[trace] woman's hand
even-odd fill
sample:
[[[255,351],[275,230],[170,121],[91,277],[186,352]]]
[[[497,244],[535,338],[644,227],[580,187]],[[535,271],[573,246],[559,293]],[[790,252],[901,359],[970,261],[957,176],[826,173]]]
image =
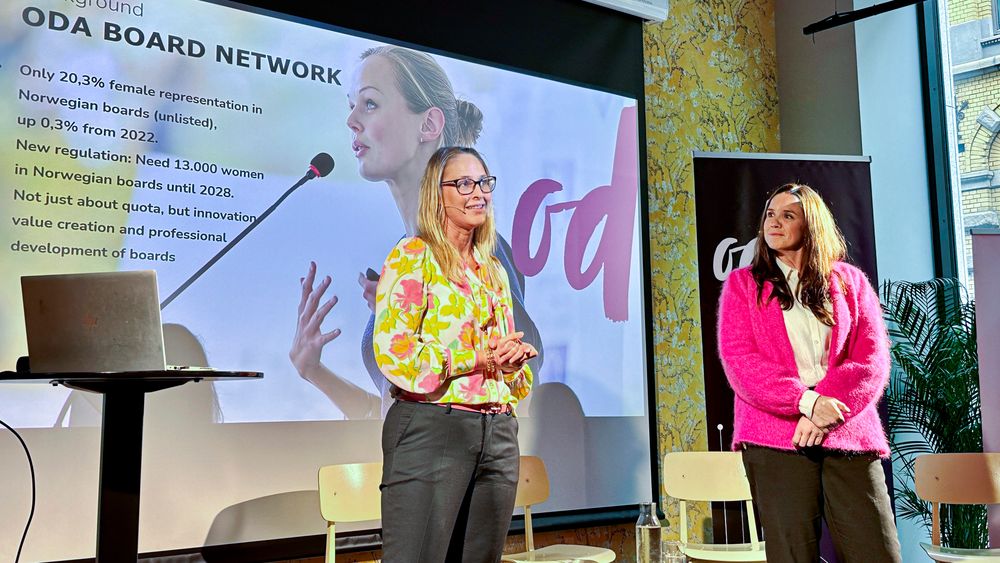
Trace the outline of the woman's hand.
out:
[[[341,334],[340,328],[326,333],[321,332],[321,326],[326,316],[337,302],[335,294],[321,306],[319,304],[325,292],[332,282],[331,276],[326,276],[314,289],[313,285],[317,269],[315,262],[311,262],[306,276],[301,279],[301,296],[298,308],[298,321],[289,356],[292,363],[302,378],[309,380],[312,373],[321,366],[320,361],[322,348]]]
[[[814,405],[812,415],[810,418],[813,423],[820,428],[828,431],[845,422],[845,415],[850,413],[850,409],[841,401],[832,397],[826,396],[820,396],[816,401]]]
[[[497,369],[504,374],[509,374],[520,370],[527,361],[537,356],[538,352],[532,345],[521,342],[520,338],[524,336],[523,332],[514,332],[498,340],[493,346],[497,364]]]
[[[534,358],[538,356],[538,352],[533,345],[526,343],[521,342],[520,346],[524,354],[521,362],[516,371],[521,369],[525,363]]]
[[[808,417],[802,416],[799,420],[792,438],[793,445],[800,447],[818,446],[822,443],[827,431],[814,424]]]

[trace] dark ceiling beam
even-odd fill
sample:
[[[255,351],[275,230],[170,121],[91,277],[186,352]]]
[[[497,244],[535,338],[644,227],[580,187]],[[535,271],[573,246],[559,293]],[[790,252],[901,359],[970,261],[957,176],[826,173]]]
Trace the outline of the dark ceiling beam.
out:
[[[889,1],[868,7],[841,13],[837,13],[817,22],[810,24],[803,28],[803,34],[809,35],[845,24],[890,11],[907,6],[922,2],[925,0],[889,0]]]

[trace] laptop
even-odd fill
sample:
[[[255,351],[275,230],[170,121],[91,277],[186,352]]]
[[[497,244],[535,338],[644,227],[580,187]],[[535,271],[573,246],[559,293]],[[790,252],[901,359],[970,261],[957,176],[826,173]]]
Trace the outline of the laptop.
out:
[[[165,369],[163,336],[155,270],[117,272],[22,276],[21,281],[30,369],[34,373],[155,371]]]

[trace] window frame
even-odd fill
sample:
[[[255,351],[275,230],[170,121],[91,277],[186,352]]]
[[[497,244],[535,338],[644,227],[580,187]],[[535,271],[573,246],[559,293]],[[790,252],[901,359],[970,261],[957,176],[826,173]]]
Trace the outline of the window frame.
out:
[[[927,152],[927,170],[930,195],[934,260],[934,273],[936,277],[953,277],[964,279],[959,268],[959,239],[957,233],[958,219],[956,212],[952,165],[949,154],[948,105],[944,83],[948,69],[944,68],[943,48],[940,29],[941,24],[939,4],[938,0],[926,0],[917,4],[918,32],[921,66],[921,77]],[[997,22],[997,5],[1000,0],[991,0],[994,6],[994,26]]]

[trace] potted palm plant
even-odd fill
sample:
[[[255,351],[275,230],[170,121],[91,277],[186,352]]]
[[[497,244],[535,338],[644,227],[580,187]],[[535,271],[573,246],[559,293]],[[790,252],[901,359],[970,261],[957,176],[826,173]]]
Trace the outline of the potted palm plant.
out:
[[[915,494],[913,483],[914,461],[919,455],[933,453],[982,452],[983,446],[974,302],[968,299],[965,290],[957,280],[941,278],[919,283],[886,281],[881,288],[883,307],[892,343],[893,372],[886,395],[889,433],[894,459],[903,470],[898,476],[895,499],[897,516],[907,519],[917,519],[929,530],[931,523],[930,507]],[[988,544],[986,507],[978,505],[955,505],[941,512],[941,533],[943,546],[984,549]]]

